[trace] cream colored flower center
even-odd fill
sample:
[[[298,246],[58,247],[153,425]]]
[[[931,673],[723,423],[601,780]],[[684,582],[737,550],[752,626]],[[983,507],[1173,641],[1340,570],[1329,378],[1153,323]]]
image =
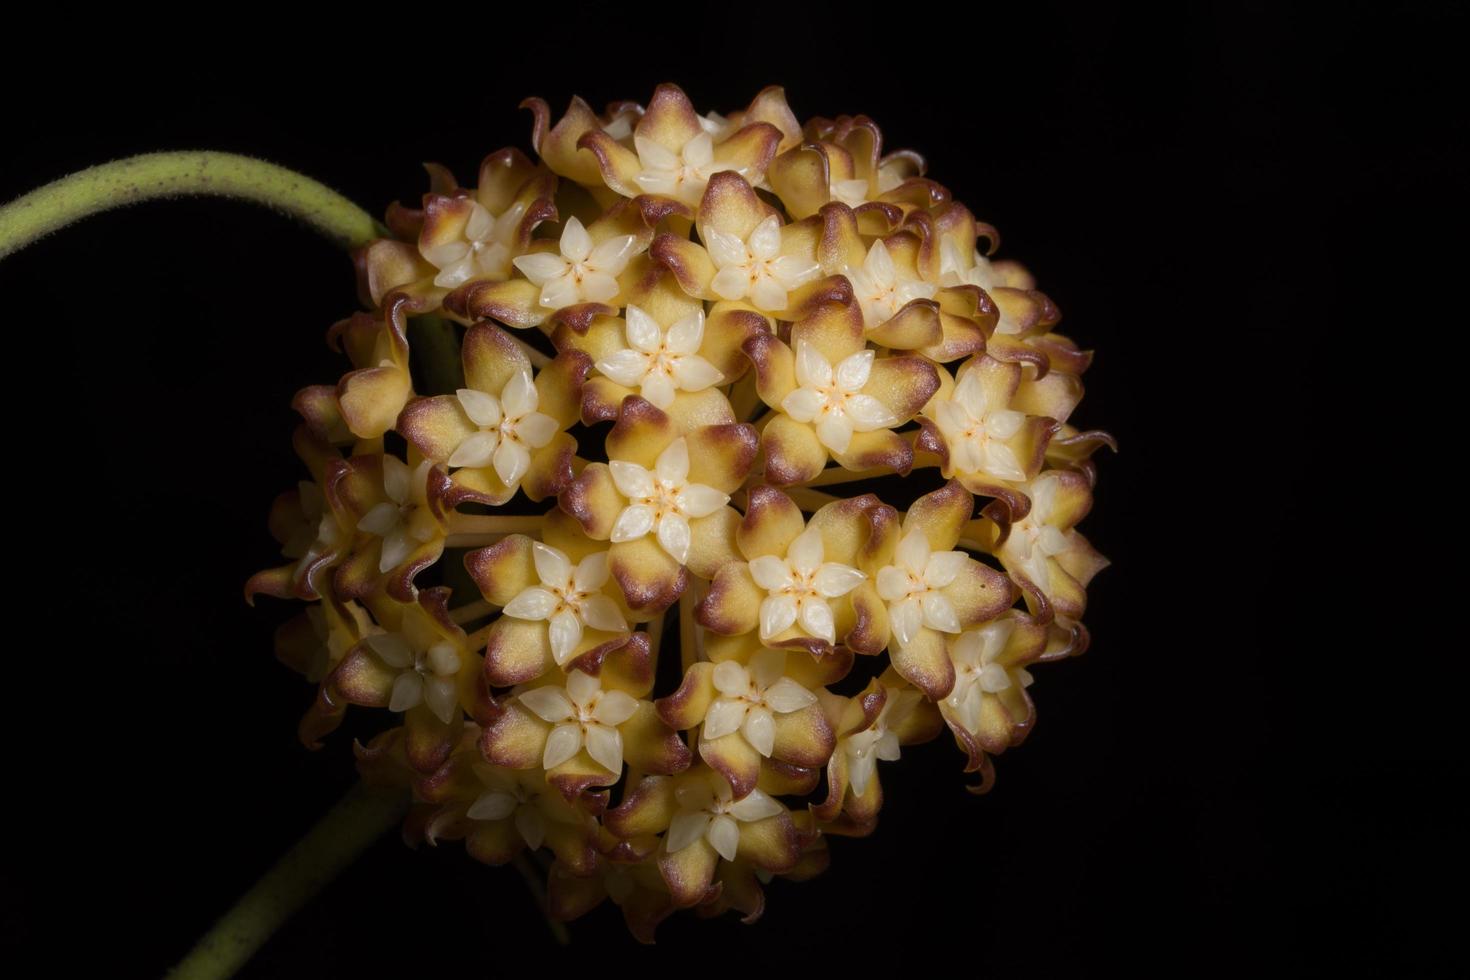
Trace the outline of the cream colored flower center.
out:
[[[818,438],[827,449],[840,454],[848,450],[854,432],[867,432],[896,425],[898,420],[880,400],[861,391],[869,382],[875,357],[874,350],[862,350],[846,357],[834,367],[813,345],[803,340],[797,340],[795,354],[795,375],[798,387],[782,399],[781,408],[792,420],[813,424]]]
[[[790,544],[786,558],[769,555],[758,557],[749,563],[750,572],[756,583],[769,593],[760,608],[760,638],[769,641],[796,624],[812,636],[835,644],[835,622],[828,600],[847,594],[867,577],[861,571],[839,563],[824,562],[824,545],[819,531],[809,527]]]

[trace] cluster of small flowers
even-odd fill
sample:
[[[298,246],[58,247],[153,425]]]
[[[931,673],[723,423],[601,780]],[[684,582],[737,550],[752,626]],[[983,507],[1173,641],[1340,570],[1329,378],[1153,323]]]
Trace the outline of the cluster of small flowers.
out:
[[[1094,451],[1111,437],[1068,425],[1091,355],[1054,331],[1060,312],[1017,264],[990,260],[998,236],[930,178],[915,152],[883,153],[878,128],[864,116],[798,122],[776,86],[730,117],[698,115],[678,86],[664,84],[646,107],[618,102],[600,116],[578,98],[554,126],[546,103],[530,98],[538,163],[512,148],[490,155],[471,190],[436,166],[421,209],[389,208],[387,237],[357,254],[366,312],[335,325],[329,336],[355,367],[337,383],[303,389],[295,445],[312,478],[278,499],[270,521],[289,563],[254,576],[246,591],[314,602],[278,634],[278,655],[320,686],[300,733],[314,747],[353,704],[402,714],[402,723],[358,750],[364,775],[410,786],[416,803],[405,832],[413,839],[463,839],[473,857],[497,865],[548,848],[552,913],[569,920],[610,897],[642,940],[676,907],[760,915],[765,881],[811,877],[827,865],[826,834],[870,834],[882,803],[877,763],[948,728],[987,788],[993,755],[1022,741],[1034,721],[1028,666],[1085,650],[1085,586],[1106,562],[1074,528],[1091,506]],[[436,318],[460,340],[462,387],[424,395],[410,374],[409,318]],[[900,508],[870,493],[843,499],[817,489],[927,467],[948,482]],[[653,686],[666,618],[676,621],[682,682],[658,699]],[[478,596],[414,583],[448,551],[461,558]],[[489,512],[519,494],[554,506],[536,518]]]

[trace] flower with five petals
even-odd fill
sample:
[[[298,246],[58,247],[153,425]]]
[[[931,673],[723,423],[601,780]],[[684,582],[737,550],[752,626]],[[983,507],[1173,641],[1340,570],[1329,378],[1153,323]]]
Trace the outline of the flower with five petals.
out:
[[[627,632],[628,626],[616,602],[601,591],[610,577],[606,552],[588,555],[574,566],[565,553],[536,541],[533,545],[534,563],[541,585],[527,587],[504,606],[504,614],[517,619],[547,622],[552,655],[559,666],[566,666],[582,641],[584,626],[607,632]]]

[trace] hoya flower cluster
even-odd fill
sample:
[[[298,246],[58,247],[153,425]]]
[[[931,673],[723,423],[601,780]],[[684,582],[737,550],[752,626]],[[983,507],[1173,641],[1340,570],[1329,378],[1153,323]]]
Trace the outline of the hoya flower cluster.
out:
[[[662,84],[646,107],[624,101],[599,114],[578,98],[559,120],[532,98],[534,159],[513,148],[490,154],[471,189],[436,166],[421,208],[390,207],[385,237],[357,254],[365,311],[335,325],[328,336],[353,363],[337,383],[303,389],[295,445],[310,477],[277,501],[270,522],[289,563],[254,576],[246,591],[313,603],[279,633],[278,654],[319,686],[300,733],[313,746],[354,706],[389,712],[395,725],[358,752],[364,775],[409,786],[416,802],[405,833],[417,840],[461,839],[472,856],[499,865],[527,850],[548,856],[552,913],[568,920],[609,899],[643,940],[672,909],[761,914],[764,883],[812,876],[828,864],[827,836],[870,834],[882,806],[881,763],[948,729],[983,790],[993,777],[991,757],[1022,741],[1034,722],[1030,666],[1082,652],[1087,583],[1106,563],[1076,528],[1091,506],[1092,452],[1111,438],[1069,425],[1091,355],[1054,330],[1061,314],[1018,264],[990,259],[999,239],[906,151],[884,153],[877,125],[864,116],[797,120],[775,86],[732,115],[699,115],[679,87]],[[887,477],[938,470],[923,496]],[[819,489],[860,481],[893,489],[845,497]],[[439,327],[437,346],[409,349],[422,324]]]

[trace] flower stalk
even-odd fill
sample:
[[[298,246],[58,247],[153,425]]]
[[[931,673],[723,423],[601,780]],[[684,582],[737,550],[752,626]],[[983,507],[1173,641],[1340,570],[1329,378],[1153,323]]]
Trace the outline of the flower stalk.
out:
[[[0,207],[0,259],[45,236],[91,215],[141,201],[188,196],[217,196],[252,201],[299,219],[344,248],[360,247],[386,231],[366,212],[332,189],[299,173],[262,160],[234,154],[209,151],[182,151],[145,154],[92,167],[44,186]]]

